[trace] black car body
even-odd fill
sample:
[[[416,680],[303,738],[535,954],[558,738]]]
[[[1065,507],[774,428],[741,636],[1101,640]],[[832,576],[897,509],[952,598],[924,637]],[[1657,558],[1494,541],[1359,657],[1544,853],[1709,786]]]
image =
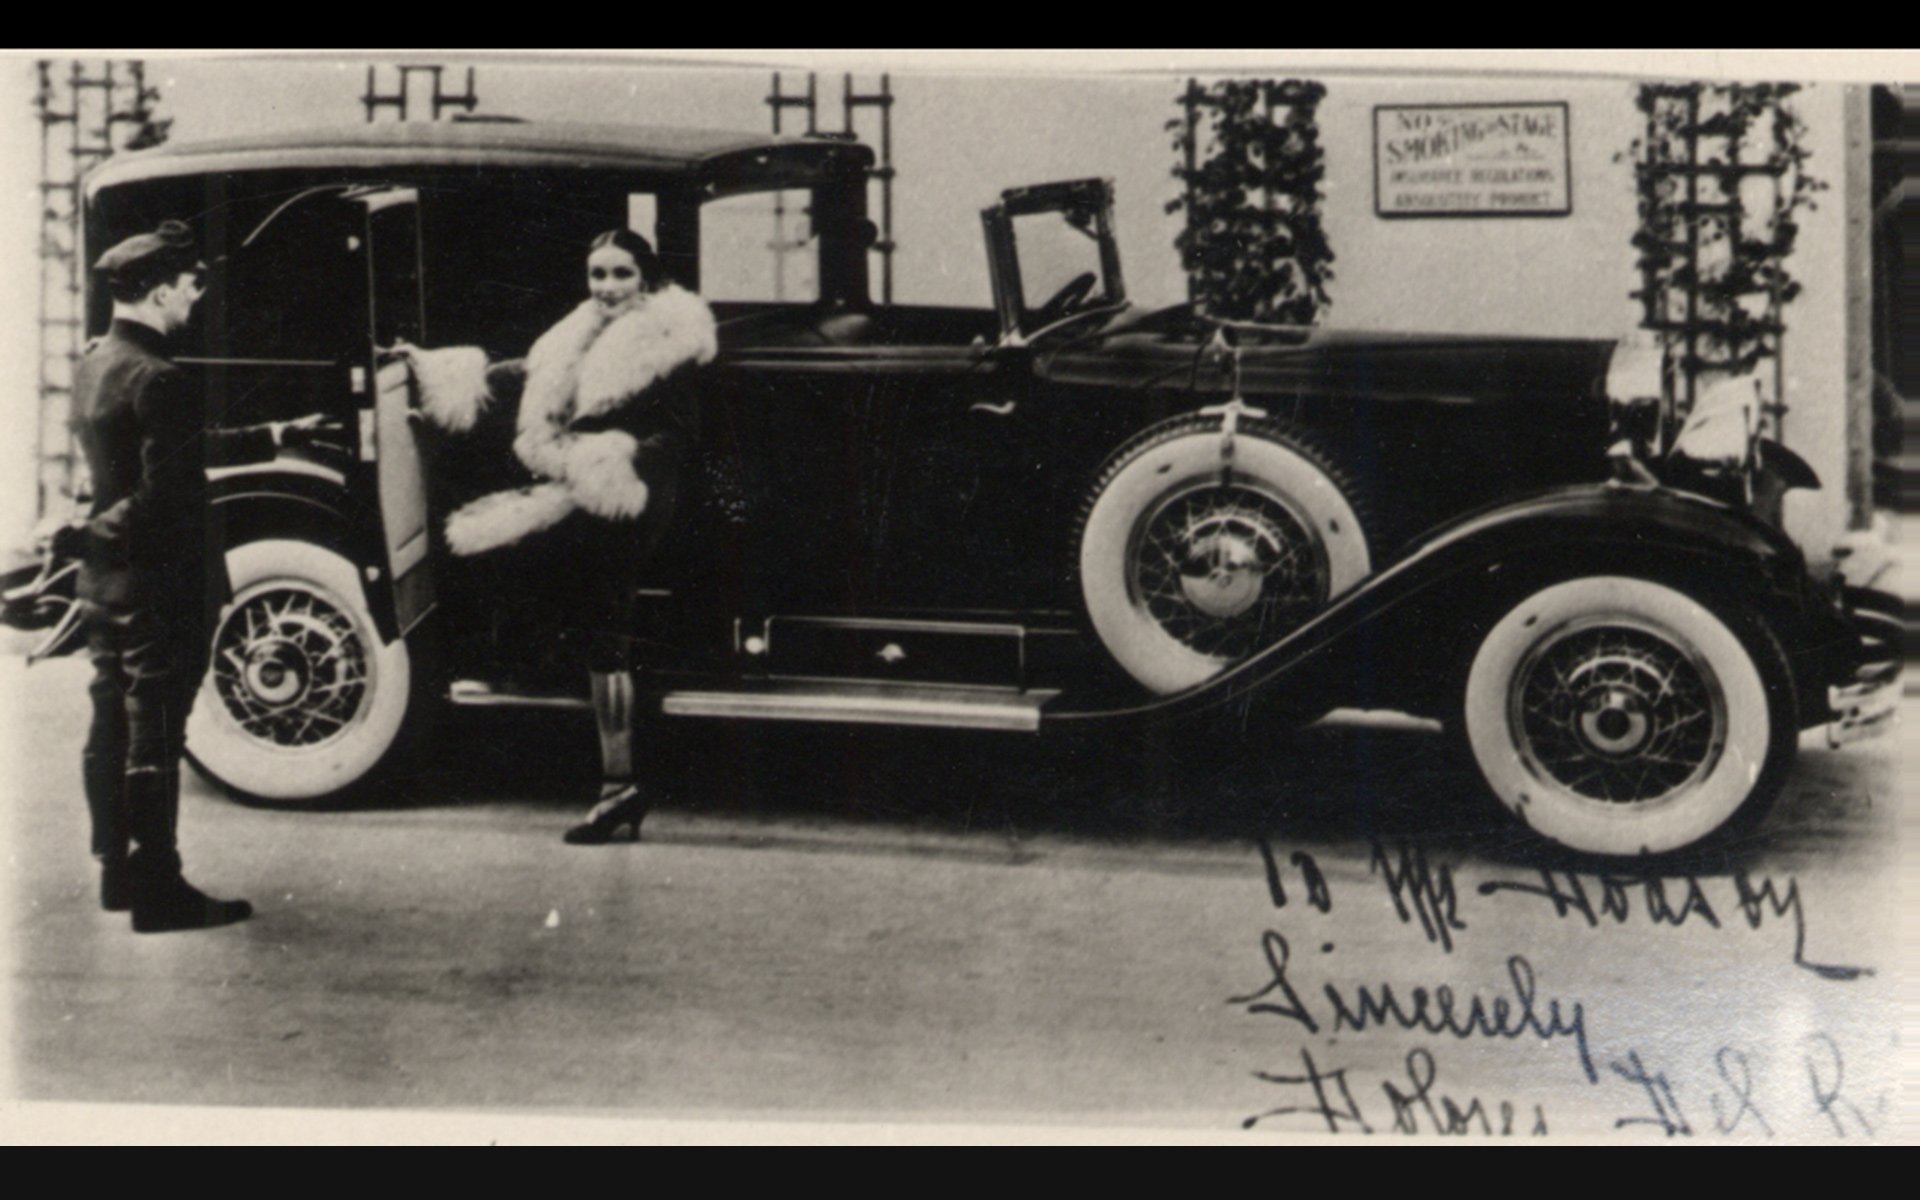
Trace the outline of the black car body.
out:
[[[1102,180],[1013,189],[983,214],[992,307],[877,305],[868,294],[867,149],[850,140],[513,124],[381,126],[160,148],[112,160],[87,183],[90,249],[168,217],[193,219],[219,270],[188,365],[232,424],[328,411],[354,432],[348,444],[212,472],[236,581],[189,744],[202,769],[237,790],[293,803],[355,787],[393,759],[409,725],[446,696],[473,703],[569,703],[496,686],[533,648],[472,629],[440,630],[431,671],[418,653],[436,620],[440,505],[412,409],[417,386],[384,346],[474,344],[513,357],[579,299],[581,249],[590,235],[648,208],[662,261],[681,285],[706,293],[720,324],[720,357],[703,373],[699,486],[642,589],[652,705],[665,716],[877,722],[1033,731],[1054,724],[1304,719],[1356,702],[1426,713],[1463,727],[1497,796],[1531,825],[1541,789],[1576,818],[1547,837],[1601,854],[1674,851],[1753,818],[1780,779],[1798,729],[1834,719],[1837,699],[1868,725],[1885,709],[1886,673],[1857,677],[1878,649],[1835,588],[1812,580],[1800,552],[1746,504],[1765,464],[1805,471],[1777,449],[1706,464],[1689,459],[1662,407],[1658,358],[1607,341],[1355,334],[1218,321],[1189,305],[1144,312],[1128,304]],[[803,298],[736,300],[703,285],[727,270],[721,213],[762,212],[769,197],[803,226],[792,268],[809,285]],[[1551,592],[1561,631],[1535,645],[1517,609]],[[1698,685],[1683,704],[1659,680],[1683,676]],[[1744,746],[1730,732],[1754,719],[1769,732]],[[1704,789],[1711,812],[1672,821]],[[1539,677],[1560,691],[1516,700]]]

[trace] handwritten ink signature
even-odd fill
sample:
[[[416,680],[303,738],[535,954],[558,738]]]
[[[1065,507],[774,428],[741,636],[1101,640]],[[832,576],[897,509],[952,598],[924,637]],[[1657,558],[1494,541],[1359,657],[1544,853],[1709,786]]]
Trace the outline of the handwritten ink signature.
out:
[[[1401,845],[1397,860],[1390,859],[1384,846],[1376,841],[1373,845],[1368,873],[1383,875],[1396,913],[1404,925],[1416,916],[1428,941],[1439,943],[1449,954],[1453,948],[1452,932],[1465,930],[1467,926],[1458,914],[1458,897],[1450,867],[1443,863],[1435,870],[1431,868],[1422,849]]]
[[[1404,999],[1391,983],[1353,986],[1346,991],[1330,982],[1320,988],[1331,1032],[1363,1032],[1376,1027],[1394,1027],[1461,1039],[1573,1039],[1582,1068],[1591,1083],[1598,1079],[1589,1044],[1583,1003],[1549,998],[1542,1016],[1533,967],[1525,957],[1517,954],[1506,959],[1511,994],[1484,998],[1476,992],[1462,1002],[1451,985],[1410,987]],[[1263,934],[1262,947],[1272,977],[1262,988],[1250,994],[1229,998],[1231,1003],[1246,1004],[1250,1012],[1282,1016],[1296,1021],[1310,1033],[1319,1033],[1323,1023],[1287,977],[1291,951],[1285,935],[1270,929]]]
[[[1364,1109],[1370,1092],[1341,1065],[1321,1065],[1344,1034],[1401,1032],[1460,1041],[1570,1041],[1588,1085],[1633,1088],[1640,1105],[1614,1117],[1614,1129],[1648,1128],[1667,1138],[1692,1138],[1698,1133],[1775,1137],[1777,1121],[1829,1127],[1836,1137],[1873,1136],[1889,1105],[1884,1090],[1863,1105],[1857,1078],[1851,1092],[1839,1042],[1823,1032],[1801,1038],[1796,1071],[1749,1047],[1724,1042],[1698,1062],[1691,1051],[1664,1063],[1637,1046],[1622,1045],[1598,1067],[1588,1031],[1589,1006],[1578,996],[1543,994],[1533,963],[1521,953],[1505,957],[1505,980],[1490,987],[1447,982],[1349,982],[1324,969],[1316,980],[1279,928],[1267,928],[1259,938],[1268,976],[1258,989],[1228,999],[1250,1013],[1283,1017],[1320,1041],[1299,1049],[1302,1072],[1255,1072],[1260,1081],[1290,1091],[1289,1102],[1245,1119],[1244,1125],[1306,1115],[1332,1132],[1509,1135],[1528,1120],[1509,1103],[1442,1091],[1435,1054],[1422,1045],[1407,1052],[1402,1075],[1377,1081],[1387,1106]],[[1556,920],[1623,926],[1642,919],[1655,929],[1761,929],[1791,920],[1794,964],[1825,980],[1848,981],[1874,974],[1871,968],[1812,961],[1806,955],[1808,917],[1799,881],[1735,872],[1725,877],[1669,876],[1541,870],[1535,878],[1498,878],[1469,888],[1450,865],[1418,847],[1373,843],[1368,875],[1380,879],[1397,918],[1449,955],[1469,928],[1464,902],[1541,901]],[[1285,855],[1263,839],[1259,846],[1271,904],[1313,924],[1314,914],[1290,906],[1303,888],[1306,907],[1328,915],[1334,900],[1325,875],[1309,853]],[[1546,1133],[1546,1114],[1535,1104],[1531,1131]],[[1323,941],[1319,953],[1332,954],[1334,942]]]
[[[1463,1102],[1437,1090],[1438,1067],[1431,1051],[1417,1046],[1404,1057],[1406,1091],[1393,1080],[1379,1081],[1391,1118],[1390,1133],[1414,1135],[1425,1133],[1444,1136],[1515,1136],[1517,1116],[1525,1119],[1511,1100],[1499,1100],[1492,1108],[1479,1096],[1467,1096]],[[1261,1122],[1302,1114],[1317,1118],[1334,1134],[1355,1131],[1371,1135],[1375,1132],[1348,1083],[1346,1067],[1322,1071],[1307,1048],[1300,1051],[1304,1070],[1302,1074],[1254,1073],[1262,1081],[1287,1089],[1305,1089],[1311,1095],[1298,1097],[1309,1102],[1284,1104],[1244,1119],[1241,1127],[1251,1129]],[[1527,1133],[1538,1137],[1550,1133],[1543,1105],[1534,1104]]]
[[[1722,927],[1701,879],[1689,875],[1670,880],[1654,877],[1603,875],[1591,877],[1591,889],[1578,873],[1540,870],[1538,883],[1500,879],[1478,885],[1480,896],[1520,896],[1546,900],[1558,918],[1578,917],[1590,927],[1599,926],[1603,917],[1624,925],[1634,913],[1633,894],[1638,891],[1646,917],[1656,925],[1681,926],[1694,917],[1715,930]],[[1793,963],[1828,980],[1849,981],[1874,974],[1871,968],[1810,962],[1805,955],[1807,921],[1798,881],[1789,877],[1783,893],[1771,877],[1762,877],[1757,883],[1744,871],[1735,871],[1731,877],[1735,903],[1750,929],[1759,930],[1769,918],[1791,917],[1794,928]],[[1669,896],[1669,882],[1684,888],[1677,902]]]
[[[1796,1106],[1793,1113],[1810,1118],[1825,1118],[1836,1137],[1847,1138],[1850,1130],[1873,1138],[1878,1131],[1861,1108],[1846,1092],[1845,1062],[1838,1042],[1824,1032],[1809,1034],[1800,1040],[1807,1092],[1803,1098],[1811,1107]],[[1750,1121],[1765,1138],[1775,1137],[1774,1127],[1762,1110],[1760,1100],[1762,1078],[1745,1048],[1722,1044],[1711,1057],[1720,1084],[1707,1093],[1715,1132],[1724,1136],[1739,1132]],[[1613,1075],[1639,1088],[1650,1113],[1617,1117],[1613,1127],[1649,1126],[1671,1139],[1697,1136],[1681,1105],[1680,1090],[1663,1069],[1648,1066],[1637,1049],[1629,1049],[1624,1058],[1608,1062]]]

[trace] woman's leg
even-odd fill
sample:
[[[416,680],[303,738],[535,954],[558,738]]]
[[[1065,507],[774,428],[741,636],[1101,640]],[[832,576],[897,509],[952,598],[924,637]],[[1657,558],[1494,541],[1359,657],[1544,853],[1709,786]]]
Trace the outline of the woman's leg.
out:
[[[602,772],[601,796],[603,800],[631,784],[634,777],[632,747],[633,728],[634,682],[632,672],[625,670],[595,670],[590,673],[593,704],[598,730]]]
[[[635,688],[633,651],[637,593],[644,566],[651,559],[672,523],[685,454],[683,441],[676,436],[643,440],[636,466],[651,488],[647,511],[636,521],[608,522],[579,513],[568,533],[580,539],[587,554],[579,561],[594,563],[593,584],[577,591],[583,607],[575,613],[574,627],[585,643],[602,758],[601,796],[584,823],[567,832],[569,843],[608,842],[618,830],[630,826],[637,841],[639,823],[650,807],[650,794],[635,777],[634,746]]]
[[[633,769],[634,678],[630,670],[590,670],[593,703],[599,740],[602,778],[599,799],[582,823],[569,829],[563,839],[571,844],[603,844],[611,841],[625,829],[631,829],[634,839],[638,841],[639,826],[650,806],[645,792],[635,783]]]
[[[585,518],[592,533],[581,542],[594,544],[585,560],[595,563],[595,583],[583,587],[569,636],[584,648],[601,759],[601,782],[598,800],[584,822],[567,831],[565,840],[573,844],[602,844],[629,827],[637,841],[640,823],[649,809],[648,797],[635,778],[634,748],[635,684],[630,649],[640,549],[636,529]]]

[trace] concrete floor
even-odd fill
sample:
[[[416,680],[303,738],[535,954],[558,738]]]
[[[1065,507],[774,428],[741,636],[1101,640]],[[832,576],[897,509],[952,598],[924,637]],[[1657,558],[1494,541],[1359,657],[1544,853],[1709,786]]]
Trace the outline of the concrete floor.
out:
[[[1618,886],[1622,913],[1589,922],[1493,882],[1542,883],[1521,837],[1481,804],[1434,734],[1402,725],[1319,727],[1268,759],[1173,760],[1146,749],[813,729],[670,727],[670,798],[637,845],[573,849],[557,840],[590,783],[591,734],[581,719],[471,714],[446,734],[438,772],[374,803],[331,813],[244,808],[191,781],[182,820],[189,876],[210,892],[253,899],[256,918],[225,931],[140,938],[95,906],[77,775],[86,665],[69,659],[28,670],[0,658],[0,732],[14,737],[7,777],[11,1085],[0,1140],[576,1140],[1080,1138],[1307,1136],[1329,1129],[1303,1073],[1340,1071],[1359,1119],[1331,1118],[1341,1134],[1435,1133],[1480,1101],[1467,1132],[1610,1138],[1890,1139],[1898,1135],[1899,889],[1905,793],[1898,737],[1832,752],[1810,735],[1790,788],[1756,841],[1693,879],[1699,906],[1680,924],[1650,918],[1644,882]],[[1597,1078],[1589,1080],[1570,1038],[1459,1038],[1429,1029],[1337,1029],[1326,990],[1452,985],[1460,995],[1510,996],[1516,954],[1537,978],[1538,1003],[1581,1004]],[[1730,867],[1800,889],[1804,960],[1872,971],[1840,982],[1795,964],[1792,915],[1745,916]],[[1289,977],[1318,1028],[1276,1013],[1272,934],[1293,948]],[[1434,883],[1425,909],[1387,875],[1420,860]],[[1424,1102],[1404,1099],[1424,1061],[1437,1072]],[[1676,876],[1653,885],[1683,910],[1690,881]],[[1275,906],[1262,838],[1289,903]],[[1307,855],[1325,883],[1323,912],[1305,864]],[[1838,1071],[1844,1084],[1823,1102],[1819,1082]]]

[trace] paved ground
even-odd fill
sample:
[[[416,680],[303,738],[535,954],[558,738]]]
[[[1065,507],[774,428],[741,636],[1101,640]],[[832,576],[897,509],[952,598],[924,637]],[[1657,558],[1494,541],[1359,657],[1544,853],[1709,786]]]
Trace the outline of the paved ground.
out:
[[[592,751],[584,719],[471,714],[446,736],[439,770],[375,804],[325,813],[243,808],[192,782],[183,820],[189,874],[211,892],[252,898],[256,919],[215,933],[140,937],[95,907],[76,776],[86,668],[73,659],[26,669],[0,658],[0,734],[15,740],[4,779],[9,876],[5,977],[12,995],[11,1082],[0,1139],[229,1136],[236,1113],[247,1136],[520,1138],[833,1136],[825,1122],[852,1122],[853,1137],[953,1137],[970,1127],[1125,1139],[1164,1129],[1185,1137],[1398,1132],[1479,1136],[1889,1138],[1898,1123],[1900,775],[1896,738],[1834,752],[1810,736],[1792,785],[1757,840],[1726,860],[1653,882],[1541,873],[1503,820],[1485,810],[1430,730],[1323,726],[1255,758],[924,734],[683,727],[668,748],[674,794],[637,846],[563,847]],[[681,1121],[724,1120],[716,1135]]]

